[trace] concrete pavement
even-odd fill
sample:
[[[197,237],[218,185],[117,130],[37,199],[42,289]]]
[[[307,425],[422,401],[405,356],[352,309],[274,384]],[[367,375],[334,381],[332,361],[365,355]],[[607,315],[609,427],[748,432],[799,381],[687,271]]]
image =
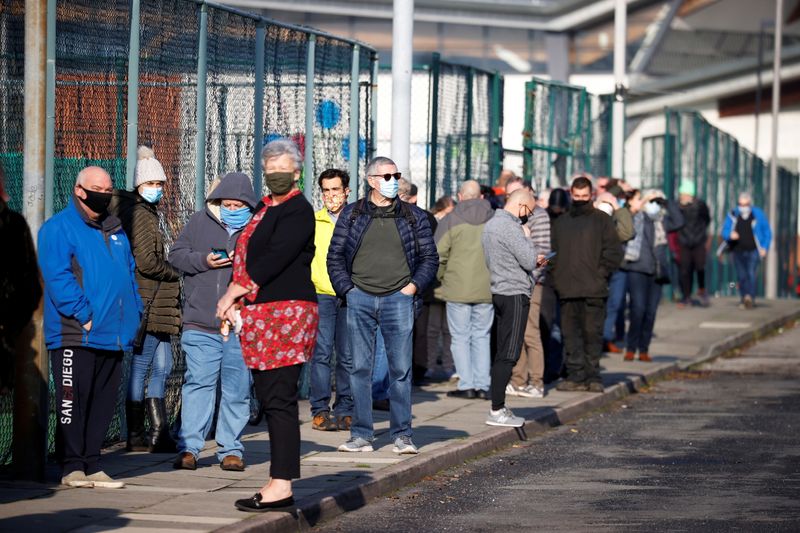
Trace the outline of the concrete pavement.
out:
[[[302,478],[293,485],[299,510],[293,515],[288,513],[248,514],[235,510],[233,500],[251,495],[268,479],[269,449],[264,426],[248,428],[245,438],[247,471],[241,473],[221,471],[215,462],[213,442],[208,442],[197,471],[174,471],[171,466],[173,455],[126,453],[122,446],[111,447],[102,457],[105,471],[129,484],[125,490],[61,488],[57,483],[58,472],[53,467],[51,483],[0,482],[0,530],[95,532],[108,530],[137,531],[289,531],[334,516],[454,464],[513,442],[518,437],[514,429],[492,428],[484,424],[489,402],[448,398],[444,395],[453,385],[437,384],[413,390],[414,440],[422,452],[417,456],[398,456],[392,453],[388,433],[388,413],[376,412],[376,452],[364,454],[341,454],[335,448],[348,438],[348,433],[312,431],[307,401],[301,404]],[[558,392],[549,386],[546,397],[538,400],[509,398],[508,406],[528,420],[526,428],[528,435],[579,416],[629,393],[643,382],[676,369],[701,362],[748,342],[800,317],[800,305],[797,300],[768,301],[751,311],[739,310],[734,299],[715,299],[709,309],[678,309],[670,303],[661,306],[656,325],[656,337],[651,347],[654,363],[624,362],[620,354],[602,358],[606,393],[600,394]]]

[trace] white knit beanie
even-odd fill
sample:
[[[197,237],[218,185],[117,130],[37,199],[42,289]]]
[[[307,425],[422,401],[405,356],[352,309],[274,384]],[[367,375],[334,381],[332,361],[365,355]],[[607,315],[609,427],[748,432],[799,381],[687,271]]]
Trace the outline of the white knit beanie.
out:
[[[154,181],[166,182],[166,178],[165,173],[161,164],[155,157],[153,150],[146,146],[140,146],[137,151],[137,156],[138,160],[135,170],[135,186],[137,187],[143,183]]]

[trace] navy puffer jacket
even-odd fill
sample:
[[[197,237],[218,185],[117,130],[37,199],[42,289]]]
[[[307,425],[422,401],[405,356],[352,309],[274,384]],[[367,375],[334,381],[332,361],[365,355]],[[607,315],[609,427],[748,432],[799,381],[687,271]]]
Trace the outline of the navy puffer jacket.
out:
[[[373,204],[362,198],[343,209],[338,218],[330,245],[327,258],[328,273],[337,296],[343,297],[354,285],[351,278],[353,261],[363,238],[372,220]],[[417,287],[417,295],[423,293],[432,283],[437,273],[439,260],[430,225],[425,211],[413,205],[398,200],[396,204],[395,219],[411,274],[411,280]],[[403,210],[415,218],[413,229]],[[421,300],[416,298],[417,305],[421,305]],[[357,208],[357,213],[352,212]]]

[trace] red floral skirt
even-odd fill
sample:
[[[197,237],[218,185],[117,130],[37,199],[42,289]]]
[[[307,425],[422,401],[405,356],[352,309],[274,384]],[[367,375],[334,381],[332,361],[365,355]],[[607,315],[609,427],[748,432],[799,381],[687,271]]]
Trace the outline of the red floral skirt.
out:
[[[266,370],[308,362],[312,355],[315,345],[319,318],[317,303],[297,300],[290,300],[249,305],[242,306],[241,315],[243,324],[239,335],[241,347],[246,366],[251,369]]]

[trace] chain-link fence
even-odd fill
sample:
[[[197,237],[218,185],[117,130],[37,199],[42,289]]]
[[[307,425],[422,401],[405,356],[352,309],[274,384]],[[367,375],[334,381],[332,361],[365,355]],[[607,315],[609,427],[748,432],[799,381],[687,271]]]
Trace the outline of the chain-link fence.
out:
[[[706,201],[711,212],[712,253],[721,241],[720,233],[725,218],[736,205],[739,192],[751,192],[755,205],[767,211],[769,194],[769,164],[742,147],[735,138],[708,123],[699,113],[666,109],[665,114],[665,134],[642,139],[642,186],[648,188],[661,188],[670,197],[675,197],[681,180],[689,180],[695,183],[698,197]],[[797,241],[798,175],[779,167],[777,228],[772,228],[779,262],[779,297],[791,296],[798,279],[797,264]],[[735,269],[727,256],[720,258],[710,252],[706,269],[708,273],[707,288],[715,294],[728,296],[737,294]],[[764,270],[760,269],[758,291],[763,294]]]
[[[252,174],[257,188],[261,187],[259,154],[263,144],[279,136],[294,139],[309,164],[304,175],[305,193],[318,209],[322,206],[313,177],[329,166],[348,169],[353,176],[353,188],[374,150],[374,121],[373,106],[377,53],[367,46],[308,28],[289,25],[207,2],[188,0],[141,0],[139,18],[134,17],[129,0],[59,0],[56,4],[55,49],[55,80],[49,91],[55,95],[55,120],[46,124],[54,134],[54,171],[47,181],[54,186],[44,192],[52,206],[48,216],[64,208],[69,200],[77,172],[87,165],[100,165],[110,173],[116,187],[123,188],[132,181],[128,133],[135,130],[138,143],[152,146],[167,175],[164,199],[158,204],[168,245],[179,233],[214,179],[234,170]],[[0,0],[0,160],[6,172],[11,209],[22,207],[24,23],[24,0]],[[180,408],[180,392],[185,366],[178,338],[174,338],[174,367],[167,384],[167,406],[173,420]],[[0,401],[0,464],[9,462],[13,407],[8,395]],[[123,424],[120,408],[107,436],[110,441],[120,438]],[[128,80],[132,56],[138,58],[138,80]],[[136,91],[136,109],[128,109],[131,91]],[[51,416],[50,445],[52,450],[55,421]],[[357,148],[350,147],[351,139],[357,139]]]
[[[534,183],[538,190],[567,185],[571,176],[579,172],[587,172],[596,176],[607,176],[611,174],[612,114],[613,95],[593,95],[583,87],[535,78],[525,85],[525,128],[523,134],[523,175]]]
[[[427,182],[430,205],[443,195],[454,196],[461,182],[471,178],[485,185],[492,184],[501,171],[503,155],[500,133],[502,126],[503,80],[501,75],[475,68],[441,61],[438,54],[434,54],[431,70],[431,92],[429,112],[429,170]]]

